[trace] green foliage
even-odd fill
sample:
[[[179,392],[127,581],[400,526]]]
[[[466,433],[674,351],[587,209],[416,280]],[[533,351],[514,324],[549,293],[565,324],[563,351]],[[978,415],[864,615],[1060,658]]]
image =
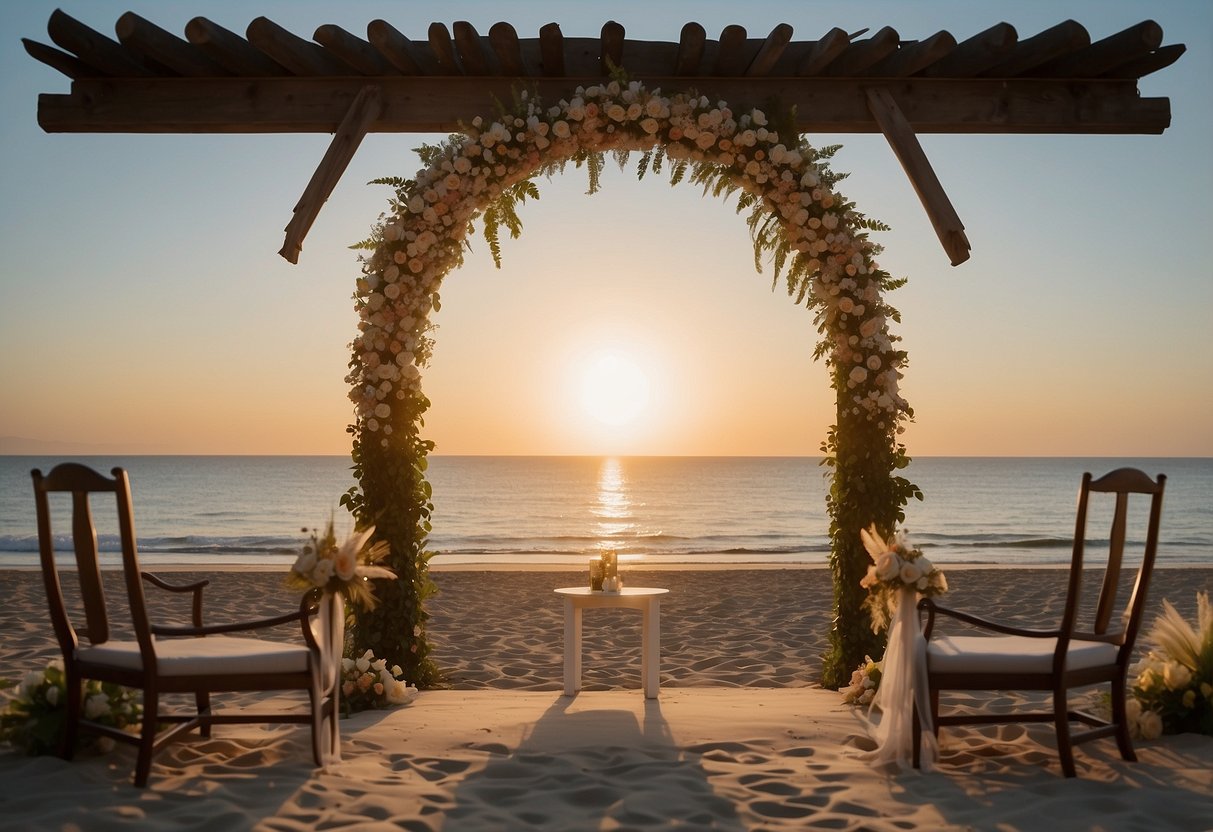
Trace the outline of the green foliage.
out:
[[[57,753],[67,722],[67,682],[62,663],[55,660],[42,671],[31,671],[19,685],[9,680],[0,680],[0,688],[19,687],[18,696],[10,701],[0,713],[0,741],[9,744],[29,757]],[[136,692],[114,683],[89,680],[82,685],[81,711],[86,720],[122,730],[139,724],[141,709]],[[112,739],[83,734],[80,740],[87,744],[98,743],[102,750]]]

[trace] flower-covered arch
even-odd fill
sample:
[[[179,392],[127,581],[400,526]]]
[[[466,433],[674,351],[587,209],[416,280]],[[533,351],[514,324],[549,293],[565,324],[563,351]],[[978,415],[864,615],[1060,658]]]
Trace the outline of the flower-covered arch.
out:
[[[426,546],[433,506],[425,468],[432,445],[420,432],[429,403],[420,384],[432,350],[430,314],[440,308],[441,280],[461,265],[475,219],[480,219],[495,259],[499,259],[498,231],[520,232],[517,205],[538,194],[532,178],[563,169],[568,162],[588,166],[593,192],[607,152],[623,164],[633,151],[642,153],[639,175],[668,169],[671,182],[693,181],[715,196],[736,195],[738,212],[748,209],[757,263],[768,255],[792,298],[812,310],[821,336],[815,357],[825,358],[837,396],[837,418],[822,445],[830,471],[831,564],[835,585],[835,617],[823,673],[826,685],[839,686],[864,654],[878,652],[859,586],[868,562],[857,531],[873,522],[887,530],[902,518],[905,503],[918,489],[896,473],[909,462],[897,437],[913,414],[898,388],[906,358],[888,324],[899,317],[883,297],[899,284],[875,263],[881,247],[868,239],[868,231],[882,229],[835,191],[839,177],[826,164],[834,149],[813,149],[789,128],[778,128],[761,109],[740,110],[691,92],[667,96],[636,81],[618,80],[577,89],[573,98],[548,105],[522,93],[513,109],[490,123],[480,119],[442,144],[421,149],[424,168],[412,179],[380,180],[396,187],[396,197],[367,242],[355,300],[360,319],[347,377],[356,414],[351,428],[356,486],[342,499],[361,525],[375,524],[377,537],[391,545],[387,563],[399,577],[378,587],[379,607],[359,614],[354,630],[356,645],[403,667],[408,680],[424,685],[437,680],[426,634],[425,599],[433,593]]]

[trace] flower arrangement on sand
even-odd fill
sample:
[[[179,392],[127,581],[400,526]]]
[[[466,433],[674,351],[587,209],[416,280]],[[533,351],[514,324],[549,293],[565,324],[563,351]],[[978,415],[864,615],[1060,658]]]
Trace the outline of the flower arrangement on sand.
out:
[[[403,671],[398,665],[388,668],[385,660],[376,658],[371,650],[366,650],[359,658],[344,658],[342,662],[342,710],[348,717],[349,713],[372,709],[383,709],[411,703],[418,692],[417,688],[406,683],[402,678]]]
[[[0,740],[31,756],[56,753],[66,724],[67,708],[66,674],[61,660],[54,660],[43,670],[30,671],[19,684],[8,680],[0,680],[0,688],[18,687],[17,694],[0,713]],[[141,713],[138,693],[117,684],[89,679],[84,683],[82,704],[84,717],[88,720],[123,730],[138,726]],[[86,743],[94,742],[99,750],[108,751],[113,745],[113,739],[84,734],[81,739]]]
[[[875,661],[866,655],[864,660],[852,674],[849,685],[839,690],[843,697],[844,703],[854,705],[867,706],[871,704],[878,689],[883,671],[883,661]]]
[[[376,564],[387,553],[388,547],[384,542],[368,543],[375,530],[374,525],[353,533],[341,545],[337,544],[333,522],[331,518],[322,534],[313,529],[309,541],[303,548],[287,577],[288,586],[306,591],[317,587],[327,592],[340,593],[351,603],[369,608],[374,607],[376,600],[373,589],[368,581],[372,578],[395,578],[395,572]]]
[[[922,554],[920,549],[911,546],[904,532],[898,530],[890,541],[886,541],[872,524],[869,528],[860,530],[861,540],[873,563],[860,583],[869,593],[864,605],[871,617],[873,632],[880,632],[888,627],[903,590],[910,589],[921,595],[931,597],[947,592],[948,586],[944,573]]]
[[[1149,636],[1156,649],[1150,651],[1140,666],[1128,705],[1130,721],[1135,736],[1151,740],[1163,733],[1196,732],[1213,736],[1213,606],[1206,591],[1197,594],[1197,622],[1195,627],[1181,616],[1169,601],[1163,600],[1163,612],[1155,622]]]

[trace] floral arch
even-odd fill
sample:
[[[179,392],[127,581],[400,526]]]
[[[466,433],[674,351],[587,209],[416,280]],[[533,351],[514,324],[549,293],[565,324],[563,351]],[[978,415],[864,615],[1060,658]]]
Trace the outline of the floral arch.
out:
[[[356,645],[403,667],[408,680],[425,686],[438,678],[427,639],[424,601],[436,590],[428,574],[431,490],[426,478],[427,455],[434,445],[419,433],[429,404],[420,383],[432,349],[430,314],[439,308],[442,278],[461,265],[474,220],[480,219],[495,260],[501,227],[516,237],[521,228],[516,206],[539,193],[531,179],[561,170],[570,162],[588,167],[592,192],[608,152],[623,165],[633,151],[642,153],[638,173],[668,171],[671,183],[694,182],[716,197],[737,195],[737,211],[748,210],[757,264],[769,256],[793,300],[812,310],[821,337],[815,355],[826,360],[836,394],[837,419],[822,444],[831,482],[828,500],[835,604],[830,653],[824,658],[823,682],[837,688],[866,653],[880,652],[880,636],[873,635],[860,584],[869,562],[857,532],[873,522],[886,531],[903,518],[904,505],[919,490],[896,473],[909,462],[898,436],[913,413],[897,387],[907,359],[889,325],[899,314],[884,301],[885,292],[902,285],[876,264],[880,248],[867,234],[885,227],[868,219],[834,189],[840,178],[827,167],[833,148],[813,149],[788,126],[773,124],[761,109],[738,110],[690,91],[667,96],[636,81],[616,80],[575,90],[573,98],[548,105],[523,93],[511,109],[490,124],[478,117],[463,133],[421,151],[424,168],[412,179],[379,180],[396,188],[396,195],[367,242],[354,300],[360,319],[347,376],[355,409],[352,456],[358,485],[342,499],[360,525],[376,524],[376,537],[391,545],[387,562],[398,578],[379,585],[380,606],[357,614],[353,634]]]

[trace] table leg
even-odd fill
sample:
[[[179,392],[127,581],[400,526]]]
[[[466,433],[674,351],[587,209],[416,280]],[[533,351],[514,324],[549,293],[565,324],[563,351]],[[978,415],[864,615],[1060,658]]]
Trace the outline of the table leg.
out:
[[[564,679],[564,695],[573,696],[581,687],[582,621],[582,610],[576,606],[572,598],[565,597],[564,663],[563,673]]]
[[[642,685],[645,698],[653,699],[658,697],[660,676],[660,600],[654,597],[644,608],[642,614]]]

